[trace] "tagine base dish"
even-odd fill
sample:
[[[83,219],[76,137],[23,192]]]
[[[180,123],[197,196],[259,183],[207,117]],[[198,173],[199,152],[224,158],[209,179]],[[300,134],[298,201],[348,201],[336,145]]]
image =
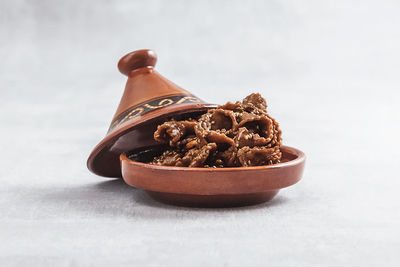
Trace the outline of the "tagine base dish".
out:
[[[282,156],[281,163],[263,166],[218,168],[200,168],[165,166],[155,165],[147,163],[162,150],[162,146],[155,146],[150,148],[134,151],[120,155],[122,176],[128,185],[145,190],[151,197],[160,202],[181,206],[204,207],[229,207],[259,204],[271,200],[283,188],[293,185],[301,179],[305,162],[305,155],[300,150],[286,146],[281,146]]]

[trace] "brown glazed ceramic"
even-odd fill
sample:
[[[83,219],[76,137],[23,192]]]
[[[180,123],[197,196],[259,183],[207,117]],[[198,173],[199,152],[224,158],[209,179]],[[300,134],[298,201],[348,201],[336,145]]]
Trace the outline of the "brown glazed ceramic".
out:
[[[281,146],[282,162],[274,165],[249,167],[211,168],[201,168],[175,167],[155,165],[140,162],[132,160],[127,155],[123,154],[120,155],[122,174],[126,183],[132,186],[144,189],[151,196],[157,200],[163,202],[176,205],[210,207],[216,207],[239,206],[257,204],[270,200],[277,194],[280,189],[294,184],[300,180],[303,172],[305,161],[305,156],[303,152],[294,148],[286,146]]]
[[[159,124],[173,117],[179,119],[203,113],[217,105],[208,104],[188,92],[165,78],[153,69],[158,59],[152,50],[139,50],[128,54],[119,60],[118,67],[120,72],[128,76],[125,90],[105,138],[94,148],[87,161],[88,168],[97,175],[108,177],[123,177],[127,184],[143,189],[154,198],[160,201],[178,205],[212,207],[237,206],[255,204],[267,201],[273,198],[280,189],[291,185],[300,180],[305,162],[305,157],[302,152],[294,148],[282,146],[282,163],[266,166],[226,168],[203,168],[173,167],[154,165],[142,162],[150,162],[152,157],[162,149],[162,145],[157,144],[153,137],[154,132]]]
[[[88,159],[87,164],[89,170],[98,175],[108,177],[121,177],[120,161],[119,157],[121,153],[142,147],[146,147],[156,144],[153,138],[153,134],[157,126],[164,120],[172,116],[183,116],[183,114],[198,113],[202,113],[215,106],[204,102],[187,91],[163,77],[153,69],[157,60],[156,54],[151,50],[139,50],[128,54],[121,58],[118,64],[119,71],[129,77],[122,98],[114,116],[106,136],[93,150]]]

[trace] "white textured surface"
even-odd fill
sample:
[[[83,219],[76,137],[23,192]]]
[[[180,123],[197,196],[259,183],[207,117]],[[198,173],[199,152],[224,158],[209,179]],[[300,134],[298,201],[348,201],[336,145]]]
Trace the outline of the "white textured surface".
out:
[[[0,148],[0,266],[80,266],[84,265],[103,266],[119,265],[156,266],[400,266],[400,201],[399,192],[400,132],[399,88],[400,84],[400,22],[399,1],[266,1],[5,1],[0,2]],[[104,135],[123,90],[125,79],[116,69],[117,60],[125,53],[140,48],[153,48],[159,55],[157,69],[165,76],[204,99],[218,103],[239,99],[254,91],[260,91],[267,99],[271,114],[279,121],[284,132],[284,143],[304,150],[308,157],[304,178],[299,184],[284,190],[270,203],[253,207],[232,209],[189,209],[158,204],[139,191],[126,186],[123,182],[96,177],[85,168],[86,158],[93,147]]]

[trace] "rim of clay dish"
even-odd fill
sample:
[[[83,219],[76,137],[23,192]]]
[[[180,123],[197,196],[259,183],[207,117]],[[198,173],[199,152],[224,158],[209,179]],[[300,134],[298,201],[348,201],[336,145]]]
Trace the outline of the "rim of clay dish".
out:
[[[231,167],[215,168],[193,167],[188,167],[166,166],[158,165],[146,163],[135,161],[127,157],[125,152],[120,155],[120,160],[128,163],[129,164],[136,165],[143,168],[157,169],[161,170],[180,171],[184,170],[187,171],[193,171],[216,172],[239,171],[250,170],[273,169],[291,166],[299,164],[304,161],[305,161],[306,157],[304,153],[300,150],[292,147],[286,146],[281,146],[282,150],[295,155],[296,158],[288,161],[270,165],[255,166],[243,167]]]

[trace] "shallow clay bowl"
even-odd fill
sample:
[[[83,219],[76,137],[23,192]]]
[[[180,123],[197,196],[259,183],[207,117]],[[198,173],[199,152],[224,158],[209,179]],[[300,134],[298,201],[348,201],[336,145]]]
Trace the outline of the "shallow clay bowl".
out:
[[[152,157],[161,151],[161,146],[139,151],[134,151],[120,156],[122,175],[126,183],[134,187],[143,189],[152,197],[161,202],[183,206],[216,207],[240,206],[257,204],[271,200],[281,189],[294,184],[300,180],[303,172],[305,161],[305,154],[297,149],[286,146],[281,146],[282,156],[281,163],[265,166],[218,168],[196,168],[152,165],[144,162],[149,162]]]

